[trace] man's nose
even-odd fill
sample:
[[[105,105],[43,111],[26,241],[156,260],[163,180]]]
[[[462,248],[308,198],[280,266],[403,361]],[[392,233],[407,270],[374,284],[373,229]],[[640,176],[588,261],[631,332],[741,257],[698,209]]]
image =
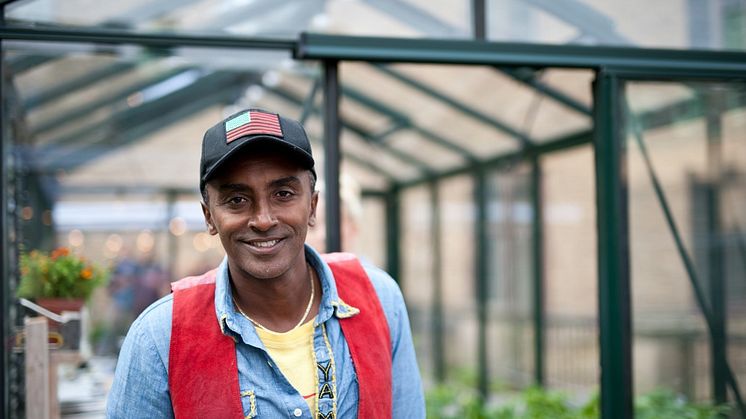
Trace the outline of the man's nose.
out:
[[[271,228],[277,224],[277,220],[272,211],[271,206],[265,203],[260,203],[257,208],[255,214],[251,218],[249,222],[249,227],[262,231],[265,231]]]

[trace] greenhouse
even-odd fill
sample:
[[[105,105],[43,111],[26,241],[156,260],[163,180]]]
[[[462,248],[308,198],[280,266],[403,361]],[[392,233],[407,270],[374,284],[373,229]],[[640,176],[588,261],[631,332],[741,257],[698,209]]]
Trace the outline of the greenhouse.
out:
[[[323,251],[350,251],[383,268],[398,282],[406,301],[430,417],[528,417],[533,401],[546,407],[544,417],[644,417],[684,417],[682,412],[746,419],[746,2],[740,0],[647,2],[586,0],[478,0],[458,2],[414,0],[133,0],[128,2],[71,0],[3,0],[2,4],[2,221],[3,417],[101,418],[123,336],[142,309],[169,292],[170,282],[214,268],[225,256],[218,239],[206,232],[200,201],[198,162],[203,134],[214,123],[243,108],[262,108],[300,120],[312,139],[327,223],[308,240]],[[33,347],[33,316],[44,315],[20,282],[36,258],[50,252],[52,259],[75,254],[98,267],[85,274],[101,280],[78,317],[42,333],[50,348],[40,353]],[[80,343],[70,347],[68,333],[76,327]],[[29,392],[32,374],[45,391]]]

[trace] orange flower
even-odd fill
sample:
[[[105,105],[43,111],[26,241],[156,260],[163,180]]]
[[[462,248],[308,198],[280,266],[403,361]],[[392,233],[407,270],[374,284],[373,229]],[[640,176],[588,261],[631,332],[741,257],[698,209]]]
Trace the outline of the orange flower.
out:
[[[61,247],[56,249],[51,253],[51,258],[54,260],[60,257],[68,256],[70,252],[68,248],[62,247]]]
[[[85,280],[88,280],[92,278],[93,274],[91,267],[85,267],[81,272],[81,278]]]

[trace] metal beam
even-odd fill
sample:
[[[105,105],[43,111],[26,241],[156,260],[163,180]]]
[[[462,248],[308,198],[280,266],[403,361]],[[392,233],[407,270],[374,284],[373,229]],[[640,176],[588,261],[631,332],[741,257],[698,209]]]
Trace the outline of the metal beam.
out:
[[[492,168],[514,164],[532,157],[589,144],[592,142],[592,136],[590,131],[582,131],[577,133],[566,135],[528,149],[510,152],[489,158],[475,165],[468,165],[459,167],[438,173],[432,176],[425,176],[400,183],[403,189],[419,186],[434,180],[438,180],[460,175],[470,174],[479,167]]]
[[[485,0],[472,0],[472,8],[471,12],[472,18],[473,36],[475,40],[487,40],[486,27],[486,21],[487,21]]]
[[[487,171],[480,167],[473,171],[474,181],[474,196],[473,201],[476,208],[476,218],[474,228],[476,246],[474,258],[475,274],[474,297],[476,301],[477,327],[477,351],[478,379],[477,386],[482,404],[486,402],[489,395],[489,387],[490,367],[487,353],[488,347],[487,337],[488,309],[487,303],[489,288],[488,284],[489,278],[488,274],[489,270],[489,230],[488,207],[489,203]]]
[[[622,143],[625,137],[622,122],[622,110],[619,102],[623,92],[618,77],[600,71],[594,83],[594,134],[597,214],[598,270],[598,299],[600,342],[600,365],[601,373],[600,394],[600,410],[602,419],[627,419],[633,417],[633,400],[631,316],[627,182],[625,175],[626,157]]]
[[[339,83],[338,62],[334,60],[324,60],[323,65],[324,82],[323,87],[324,111],[323,115],[324,123],[324,168],[326,187],[326,215],[326,252],[338,252],[342,250],[341,225],[340,182],[339,177],[340,159],[340,132],[339,109]]]
[[[51,28],[31,28],[14,25],[2,25],[0,29],[0,39],[9,39],[35,41],[45,41],[83,43],[128,44],[134,44],[144,46],[165,48],[184,47],[231,48],[248,49],[293,50],[297,41],[277,38],[254,38],[234,36],[216,36],[200,34],[186,35],[164,34],[147,34],[124,30],[104,29],[89,30],[81,29]]]
[[[93,124],[89,127],[90,135],[80,137],[79,141],[70,141],[70,144],[77,145],[63,151],[46,148],[39,152],[39,170],[72,169],[113,150],[120,146],[128,144],[198,111],[204,109],[207,105],[235,99],[241,90],[235,88],[236,84],[246,84],[249,80],[248,76],[220,72],[206,76],[188,88],[177,91],[148,103],[114,115],[105,121]],[[203,99],[195,101],[194,97]],[[103,128],[97,130],[96,125]]]
[[[431,323],[433,363],[435,380],[441,384],[445,382],[446,376],[445,345],[445,335],[444,331],[445,319],[443,307],[444,302],[443,293],[442,252],[441,211],[441,204],[438,183],[434,181],[428,184],[429,191],[431,214],[430,226],[431,236],[431,265],[433,288],[431,307],[432,316]]]
[[[544,255],[544,239],[542,173],[539,156],[532,156],[531,161],[531,198],[533,211],[532,228],[532,308],[534,344],[534,385],[543,386],[545,381],[545,365],[544,361],[545,351],[545,326],[544,269],[545,264]]]
[[[11,75],[14,76],[59,58],[58,56],[35,55],[28,55],[24,54],[12,58],[6,61]]]
[[[402,254],[401,243],[401,219],[401,191],[397,184],[393,184],[390,189],[386,199],[386,263],[387,271],[402,288],[401,265]]]
[[[35,136],[48,131],[56,129],[64,125],[82,118],[90,117],[91,113],[101,108],[108,107],[125,100],[133,94],[169,79],[188,70],[187,68],[174,68],[158,74],[151,78],[137,82],[98,100],[84,102],[82,106],[70,109],[65,112],[55,114],[50,118],[41,122],[31,130],[31,135]]]
[[[2,405],[0,412],[0,417],[11,418],[10,405],[10,359],[7,342],[10,335],[11,323],[9,314],[10,308],[11,283],[10,262],[11,253],[4,249],[10,249],[11,245],[10,234],[12,230],[8,213],[10,209],[9,205],[13,200],[9,186],[11,167],[8,167],[9,159],[11,155],[11,140],[7,134],[6,105],[6,81],[5,49],[4,42],[0,39],[0,190],[0,238],[3,251],[0,251],[0,308],[1,335],[3,344],[0,348],[0,401]],[[0,23],[4,23],[5,15],[5,5],[11,1],[3,0],[0,4]]]
[[[344,118],[340,117],[341,127],[354,133],[369,144],[384,151],[402,161],[403,163],[417,167],[424,174],[433,174],[433,169],[423,161],[416,157],[392,147],[385,143],[376,140],[375,136],[368,132],[360,126]],[[278,87],[265,87],[269,92],[298,106],[302,106],[303,100],[299,97],[285,89]],[[320,115],[322,112],[314,107],[311,112]],[[383,171],[380,167],[378,170]]]
[[[178,10],[182,10],[192,4],[199,0],[159,0],[154,2],[146,2],[110,19],[108,23],[110,24],[131,25],[133,22],[139,24],[157,19],[163,16]]]
[[[399,10],[380,6],[387,2],[375,1],[368,1],[368,3],[387,13],[392,17],[407,25],[412,26],[423,32],[430,37],[439,38],[445,37],[445,34],[453,33],[461,37],[468,37],[467,33],[449,23],[442,20],[423,9],[413,5],[407,5],[409,13],[407,14],[398,13]],[[534,76],[528,77],[522,76],[518,79],[515,75],[509,68],[496,68],[496,70],[509,75],[516,80],[525,84],[537,90],[571,109],[582,112],[586,115],[590,116],[590,109],[558,90],[550,86],[537,81]],[[486,9],[483,13],[486,20]],[[475,2],[482,0],[473,0]]]
[[[399,0],[364,0],[364,2],[398,20],[408,26],[420,31],[424,34],[429,36],[435,34],[439,37],[444,38],[452,38],[454,37],[465,38],[469,37],[469,33],[464,29],[444,25],[440,19],[424,12],[421,8],[407,2]]]
[[[553,0],[526,0],[526,3],[542,10],[573,26],[577,27],[584,35],[589,35],[593,38],[605,44],[630,44],[630,41],[620,35],[614,30],[615,24],[613,20],[594,9],[589,5],[577,0],[563,0],[561,3]]]
[[[135,64],[131,63],[118,62],[97,69],[66,82],[55,86],[31,96],[23,102],[24,109],[30,110],[55,100],[67,94],[72,91],[78,90],[134,68]]]
[[[649,49],[618,47],[597,47],[578,45],[556,45],[423,39],[341,36],[303,33],[294,51],[294,58],[301,59],[319,60],[331,58],[348,61],[395,62],[492,65],[496,66],[581,68],[598,69],[604,67],[614,67],[641,74],[658,71],[662,78],[667,74],[671,77],[677,76],[718,78],[723,79],[743,79],[746,72],[746,52],[705,51],[691,51],[664,49]]]
[[[521,146],[530,146],[534,141],[526,134],[517,130],[506,123],[475,108],[449,96],[422,82],[409,77],[402,73],[387,66],[379,64],[373,66],[385,74],[441,102],[442,102],[466,115],[492,127],[510,136],[518,141]]]
[[[347,86],[342,86],[342,92],[345,98],[349,98],[361,104],[393,119],[395,121],[416,132],[431,142],[459,155],[468,161],[475,162],[479,161],[473,153],[458,145],[457,142],[446,138],[432,131],[422,127],[412,122],[408,117],[401,113],[392,109],[387,105],[379,101],[368,96],[357,89]]]
[[[727,293],[724,268],[725,258],[723,246],[723,238],[721,214],[721,195],[723,148],[722,98],[716,94],[708,94],[703,97],[706,108],[705,115],[707,142],[707,163],[708,177],[705,187],[706,196],[707,242],[708,267],[710,305],[713,318],[713,325],[711,347],[712,391],[713,399],[716,404],[723,404],[727,402],[727,329]]]
[[[570,109],[587,116],[591,116],[592,112],[591,108],[556,89],[537,80],[536,73],[533,69],[523,68],[514,69],[512,68],[504,67],[497,69],[515,80],[534,88],[537,91],[565,106]]]

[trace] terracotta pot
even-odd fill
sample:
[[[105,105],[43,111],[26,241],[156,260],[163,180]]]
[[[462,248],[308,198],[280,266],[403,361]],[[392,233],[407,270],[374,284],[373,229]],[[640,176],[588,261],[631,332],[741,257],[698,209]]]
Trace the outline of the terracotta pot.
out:
[[[81,342],[81,320],[73,320],[63,324],[58,323],[50,319],[47,319],[48,327],[50,338],[50,344],[55,344],[57,349],[75,350],[79,350]],[[57,314],[61,314],[64,311],[80,312],[85,302],[83,299],[60,298],[37,298],[35,303]]]
[[[57,314],[61,314],[63,310],[64,311],[80,311],[85,303],[84,299],[61,298],[37,298],[36,303],[41,306]]]

